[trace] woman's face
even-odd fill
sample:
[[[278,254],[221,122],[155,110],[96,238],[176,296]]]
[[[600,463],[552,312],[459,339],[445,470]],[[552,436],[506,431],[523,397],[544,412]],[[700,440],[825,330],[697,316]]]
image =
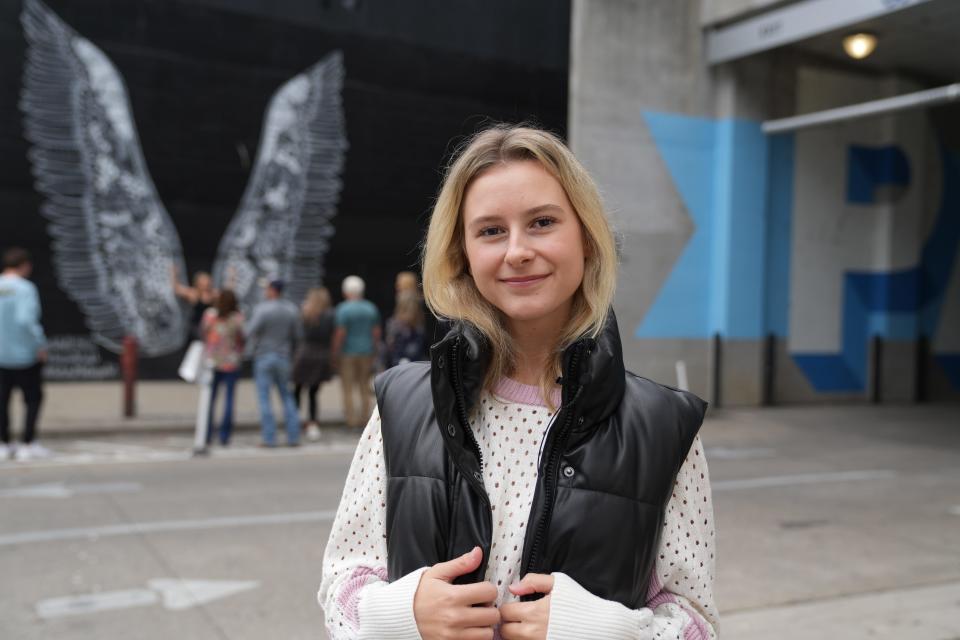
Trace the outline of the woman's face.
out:
[[[488,169],[473,180],[464,197],[463,218],[466,256],[473,279],[482,296],[508,317],[511,331],[524,327],[559,330],[569,319],[573,296],[583,280],[585,252],[580,221],[559,182],[535,160],[507,162]]]
[[[210,277],[206,275],[198,275],[195,279],[195,287],[198,291],[202,293],[206,293],[212,291],[212,281]]]

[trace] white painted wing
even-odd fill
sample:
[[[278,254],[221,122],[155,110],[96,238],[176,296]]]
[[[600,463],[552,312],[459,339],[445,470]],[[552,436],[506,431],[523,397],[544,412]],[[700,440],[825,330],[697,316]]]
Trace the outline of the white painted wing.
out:
[[[25,0],[21,18],[28,44],[20,106],[24,114],[25,134],[31,145],[30,156],[37,189],[45,198],[42,211],[48,220],[58,284],[81,307],[96,343],[119,353],[124,335],[136,336],[141,353],[149,357],[169,353],[182,346],[187,330],[186,314],[174,294],[170,275],[172,266],[185,273],[178,235],[158,196],[143,159],[123,80],[105,53],[77,34],[39,0]]]
[[[323,258],[334,230],[330,220],[335,214],[341,186],[340,177],[347,145],[341,95],[344,72],[342,54],[337,50],[284,84],[272,97],[266,115],[255,164],[240,206],[221,241],[214,270],[214,281],[219,287],[229,286],[234,289],[243,308],[248,311],[262,296],[260,281],[278,278],[287,282],[287,298],[299,304],[307,289],[318,284],[323,273]]]

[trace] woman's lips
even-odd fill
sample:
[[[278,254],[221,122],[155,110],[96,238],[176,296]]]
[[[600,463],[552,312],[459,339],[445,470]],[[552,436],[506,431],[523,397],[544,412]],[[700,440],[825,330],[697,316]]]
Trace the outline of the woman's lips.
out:
[[[508,285],[517,287],[528,286],[538,283],[544,280],[550,274],[545,274],[541,275],[535,275],[519,277],[507,278],[500,279],[502,282]]]

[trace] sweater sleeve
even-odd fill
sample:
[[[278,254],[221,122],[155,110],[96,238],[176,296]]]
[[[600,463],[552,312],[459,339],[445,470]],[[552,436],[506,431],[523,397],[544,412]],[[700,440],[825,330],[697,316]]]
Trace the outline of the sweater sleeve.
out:
[[[423,570],[419,570],[391,583],[387,582],[387,550],[385,534],[386,506],[386,478],[379,412],[375,409],[361,437],[350,468],[343,493],[324,554],[322,579],[317,599],[325,611],[325,623],[331,640],[421,640],[413,613],[413,600]]]
[[[32,339],[36,349],[38,350],[46,348],[47,343],[43,328],[40,321],[41,317],[41,309],[39,297],[36,287],[31,283],[27,283],[28,285],[24,302],[18,309],[17,320],[26,330]]]
[[[666,509],[656,565],[645,608],[635,610],[591,594],[571,578],[556,572],[550,605],[548,640],[571,640],[589,637],[601,637],[611,640],[713,640],[717,638],[719,621],[712,590],[715,561],[715,536],[709,478],[701,441],[697,436],[677,476],[673,492]]]

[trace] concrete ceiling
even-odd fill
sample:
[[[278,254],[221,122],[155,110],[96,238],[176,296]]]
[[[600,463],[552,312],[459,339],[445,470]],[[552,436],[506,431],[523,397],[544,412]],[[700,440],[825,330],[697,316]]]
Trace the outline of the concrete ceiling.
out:
[[[960,81],[960,0],[933,0],[923,4],[862,22],[854,26],[819,35],[790,46],[799,51],[880,72],[896,72],[944,83]],[[858,61],[850,58],[843,52],[842,39],[846,34],[867,30],[878,36],[877,50],[867,59]]]

